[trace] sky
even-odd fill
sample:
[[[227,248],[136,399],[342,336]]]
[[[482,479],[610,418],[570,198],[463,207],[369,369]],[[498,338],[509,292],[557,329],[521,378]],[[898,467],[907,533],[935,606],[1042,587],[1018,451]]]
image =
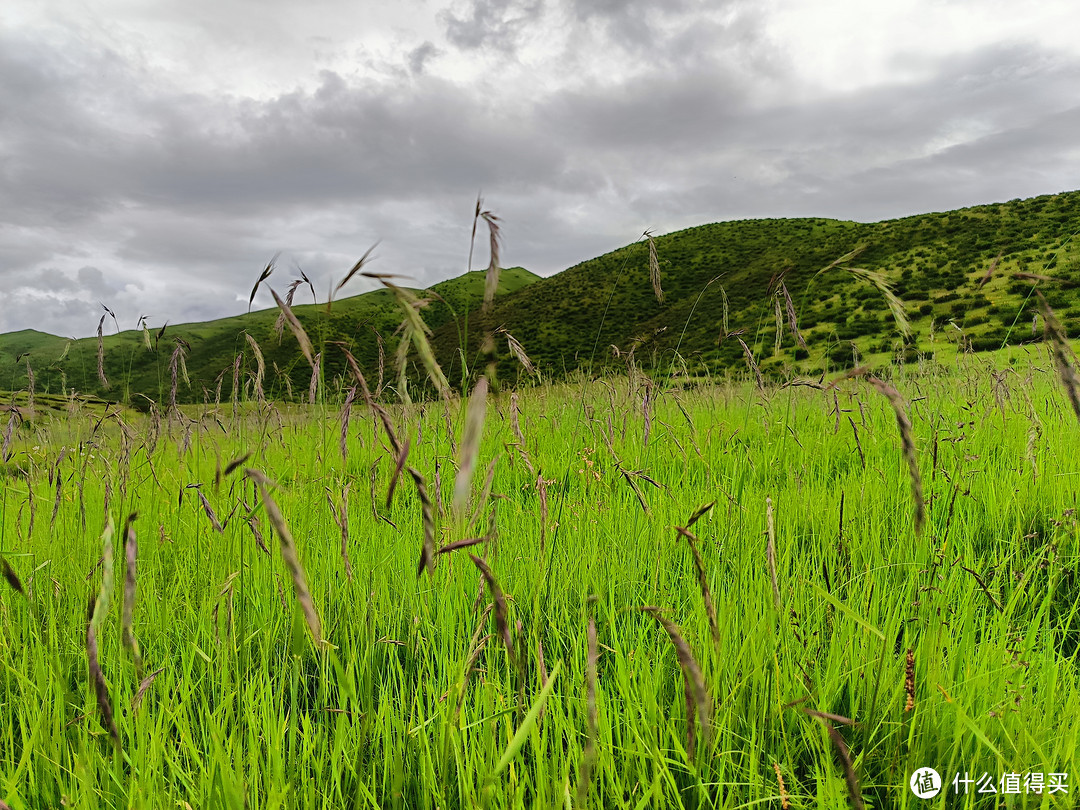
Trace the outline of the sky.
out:
[[[268,285],[283,292],[299,266],[312,280],[321,300],[373,243],[372,272],[403,274],[422,287],[466,271],[477,195],[501,223],[502,266],[522,265],[544,277],[653,233],[731,219],[814,216],[870,221],[1080,188],[1080,7],[1074,0],[715,0],[480,0],[367,2],[331,0],[6,0],[0,10],[0,306],[0,332],[31,328],[67,336],[93,335],[106,304],[129,329],[145,314],[151,325],[203,320],[246,311],[251,286],[271,256],[281,253]],[[340,295],[363,293],[374,284],[357,276]],[[486,237],[478,240],[473,269],[488,263]],[[255,308],[273,306],[269,291],[259,291]]]

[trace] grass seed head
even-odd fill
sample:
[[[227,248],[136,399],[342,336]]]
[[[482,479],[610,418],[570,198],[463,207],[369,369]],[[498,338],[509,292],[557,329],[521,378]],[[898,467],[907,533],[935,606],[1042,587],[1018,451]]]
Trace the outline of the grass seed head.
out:
[[[249,312],[255,296],[259,287],[272,273],[276,262],[281,253],[276,253],[264,268],[253,287],[249,296]]]
[[[108,612],[111,597],[115,582],[115,575],[113,545],[114,527],[111,517],[109,517],[102,534],[101,540],[103,551],[101,564],[102,568],[102,580],[97,598],[92,602],[93,608],[91,622],[95,628],[99,628]]]
[[[460,549],[474,546],[485,542],[487,538],[483,537],[476,537],[461,540],[450,543],[443,546],[438,550],[437,554],[447,554]]]
[[[259,345],[253,336],[245,331],[245,337],[252,350],[257,366],[255,376],[255,390],[259,401],[262,402],[264,397],[265,361]]]
[[[160,674],[164,672],[163,667],[156,670],[143,678],[132,701],[132,713],[137,712],[147,691]]]
[[[312,372],[309,385],[308,400],[308,405],[315,405],[320,374],[322,352],[314,355],[312,367]]]
[[[647,231],[643,234],[647,241],[650,278],[654,294],[659,304],[663,304],[664,300],[664,293],[662,288],[660,267],[654,238],[651,232]]]
[[[278,345],[280,345],[286,321],[284,312],[279,310],[279,313],[275,321],[273,329],[278,339]],[[286,304],[291,308],[293,304],[295,293],[298,287],[303,283],[303,279],[295,279],[288,286],[285,299]]]
[[[103,325],[106,315],[102,315],[97,328],[97,372],[100,383],[105,390],[109,390],[110,386],[109,382],[105,374],[104,365]]]
[[[500,233],[499,218],[489,211],[484,211],[479,214],[489,228],[489,244],[490,258],[485,280],[484,298],[482,308],[485,313],[489,312],[497,290],[500,267]]]
[[[779,765],[774,762],[772,766],[776,775],[781,802],[781,806],[782,810],[787,810],[791,807],[789,797],[786,790],[786,786]]]
[[[915,706],[915,660],[913,650],[908,649],[906,653],[905,682],[905,692],[906,698],[904,711],[906,713],[912,711]]]
[[[1073,354],[1064,330],[1046,299],[1040,291],[1036,291],[1045,326],[1045,331],[1051,342],[1054,362],[1067,396],[1076,416],[1080,421],[1080,379],[1071,360]]]
[[[14,404],[14,396],[13,401],[9,409],[9,416],[6,427],[4,432],[2,445],[0,445],[0,457],[6,464],[12,456],[10,451],[16,424],[21,421],[21,416]]]
[[[586,693],[586,742],[580,767],[577,785],[577,806],[586,807],[588,791],[592,780],[592,773],[596,758],[597,723],[598,718],[596,701],[597,669],[599,655],[595,616],[590,615],[587,630]],[[592,602],[594,597],[589,597]]]
[[[698,508],[689,518],[686,525],[686,529],[689,530],[697,521],[711,510],[715,505],[716,501],[714,500]]]
[[[401,446],[397,456],[395,468],[389,484],[386,499],[386,508],[390,510],[397,483],[404,468],[409,454],[410,446],[410,440],[407,436],[405,442]]]
[[[127,519],[123,534],[125,553],[125,575],[124,598],[122,614],[122,643],[130,651],[136,670],[137,677],[141,680],[143,667],[139,644],[133,633],[133,618],[136,598],[138,545],[134,524],[137,514],[133,512]]]
[[[894,412],[901,438],[903,454],[909,468],[915,512],[914,519],[916,534],[921,534],[925,520],[925,510],[921,474],[919,469],[911,422],[907,415],[905,403],[896,389],[891,385],[875,377],[871,377],[867,379],[878,392],[887,398]]]
[[[840,759],[846,782],[850,803],[855,810],[864,810],[865,806],[858,781],[847,745],[842,736],[830,723],[822,719],[827,731]]]
[[[781,598],[779,589],[776,558],[775,532],[773,506],[771,497],[766,497],[766,506],[767,536],[766,554],[774,600],[777,610],[781,609]]]
[[[342,490],[340,497],[340,510],[335,504],[329,488],[327,488],[327,499],[334,519],[339,528],[341,536],[341,553],[349,583],[353,581],[353,571],[348,551],[349,539],[348,516],[348,503],[350,484],[347,483]]]
[[[334,289],[328,302],[328,306],[333,297],[365,266],[378,243],[377,242],[369,248],[353,266]]]
[[[707,576],[702,558],[697,545],[697,539],[688,529],[681,527],[676,527],[677,531],[687,540],[693,556],[697,577],[710,627],[710,632],[715,644],[720,645],[720,636],[716,611],[708,584]]]
[[[220,534],[224,534],[224,529],[212,507],[202,491],[200,485],[188,485],[188,488],[193,488],[196,492],[204,512],[210,521],[213,528]]]
[[[460,449],[459,466],[454,488],[453,509],[455,514],[459,519],[463,515],[470,495],[472,479],[478,457],[482,437],[487,405],[488,383],[486,377],[482,375],[475,385],[467,405],[465,429]]]
[[[789,328],[792,334],[801,348],[807,349],[807,345],[798,328],[797,321],[797,314],[791,297],[785,283],[781,280],[780,289],[784,299]]]
[[[120,737],[115,722],[108,689],[100,666],[97,637],[96,622],[99,610],[99,605],[91,595],[88,611],[90,618],[87,627],[85,644],[87,653],[89,673],[96,697],[103,724],[108,731],[117,749],[120,749]]]
[[[291,309],[271,287],[271,292],[279,308],[286,318],[286,321],[297,340],[302,352],[309,364],[314,368],[315,361],[311,342],[305,330]]]
[[[25,598],[30,599],[19,578],[6,559],[0,556],[0,568],[2,568],[3,577],[10,587]]]
[[[754,374],[759,391],[764,392],[764,381],[760,370],[756,362],[750,349],[740,336],[737,339],[744,352],[744,356],[748,367]]]
[[[423,530],[423,543],[417,569],[417,577],[421,575],[426,568],[430,576],[434,576],[435,554],[435,527],[432,504],[427,491],[426,483],[422,475],[416,470],[410,467],[408,471],[414,480],[421,503]]]
[[[506,337],[508,347],[512,355],[516,358],[528,375],[533,376],[537,375],[535,367],[525,351],[522,345],[516,338],[503,328],[496,331],[502,334]]]
[[[512,662],[516,663],[514,651],[514,645],[509,626],[507,605],[505,596],[488,564],[476,555],[470,554],[469,557],[480,571],[483,578],[487,585],[494,604],[494,614],[497,632]]]
[[[846,267],[845,269],[856,277],[869,282],[880,292],[885,299],[899,331],[905,337],[911,336],[911,330],[902,301],[896,296],[891,285],[887,280],[883,272],[857,268]]]
[[[678,625],[663,615],[659,607],[647,606],[640,609],[650,614],[665,630],[674,648],[683,673],[685,686],[689,689],[695,712],[701,722],[706,741],[711,738],[711,704],[702,672]],[[692,747],[693,732],[688,726],[688,747]],[[692,726],[692,719],[688,718],[689,722]]]
[[[278,506],[268,491],[272,483],[260,470],[248,468],[244,473],[257,484],[268,517],[278,536],[282,556],[293,582],[295,594],[300,605],[309,630],[316,643],[320,645],[325,644],[322,634],[321,622],[309,589],[306,573],[299,558],[294,539]]]

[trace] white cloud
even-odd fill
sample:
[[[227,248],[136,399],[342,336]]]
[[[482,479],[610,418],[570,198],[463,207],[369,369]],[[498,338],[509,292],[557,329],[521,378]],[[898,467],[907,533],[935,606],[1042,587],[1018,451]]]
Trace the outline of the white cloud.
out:
[[[504,221],[505,261],[548,274],[634,239],[645,229],[667,230],[725,218],[808,215],[871,219],[1063,190],[1078,185],[1075,88],[1080,77],[1080,8],[1054,0],[1015,6],[993,1],[891,0],[868,5],[847,0],[732,2],[684,0],[661,7],[640,0],[469,0],[390,3],[178,2],[12,0],[0,39],[0,285],[16,303],[0,314],[0,329],[38,328],[85,335],[95,331],[102,296],[128,326],[143,312],[160,322],[214,317],[242,310],[252,279],[275,251],[302,264],[321,294],[378,238],[378,268],[431,283],[464,270],[476,190]]]

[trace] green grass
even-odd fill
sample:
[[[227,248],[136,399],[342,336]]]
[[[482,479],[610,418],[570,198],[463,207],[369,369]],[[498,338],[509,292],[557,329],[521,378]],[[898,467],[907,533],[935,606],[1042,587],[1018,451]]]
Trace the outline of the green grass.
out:
[[[447,515],[464,421],[462,403],[387,406],[436,505],[438,546],[484,532],[490,517],[498,535],[469,550],[486,558],[507,595],[517,662],[491,637],[464,682],[474,639],[497,632],[493,618],[480,621],[490,596],[464,551],[440,557],[434,575],[415,576],[423,535],[417,489],[405,473],[389,507],[385,502],[394,464],[373,414],[355,403],[343,460],[334,406],[188,406],[183,420],[156,425],[146,416],[46,410],[15,427],[3,484],[0,550],[31,597],[0,583],[0,799],[13,808],[405,807],[419,808],[575,806],[587,734],[587,625],[594,616],[598,634],[596,757],[586,792],[589,807],[779,807],[778,764],[794,808],[841,807],[849,794],[834,746],[812,709],[852,718],[856,726],[841,725],[867,807],[1002,807],[946,795],[921,803],[905,787],[912,770],[1070,773],[1069,795],[1021,796],[1020,807],[1072,807],[1080,771],[1080,635],[1076,483],[1080,470],[1076,422],[1043,353],[1012,349],[987,358],[968,355],[899,370],[893,381],[908,402],[928,506],[926,531],[914,535],[910,484],[892,410],[868,384],[848,380],[834,392],[791,386],[760,395],[742,381],[652,382],[645,421],[643,376],[543,385],[519,391],[524,447],[516,446],[508,392],[490,400],[473,490],[476,500],[493,459],[492,493],[471,533]],[[117,588],[99,635],[100,656],[121,740],[112,746],[89,682],[85,643],[87,596],[101,587],[102,530],[135,511],[139,554],[134,629],[148,673],[162,668],[137,711],[131,705],[140,681],[120,638],[124,546],[116,542]],[[256,488],[239,470],[215,485],[215,471],[246,452],[279,486],[272,492],[295,538],[329,648],[313,645]],[[679,625],[700,665],[713,706],[712,734],[689,756],[682,677],[674,648],[646,605],[660,606]],[[710,500],[717,504],[694,526],[718,617],[719,640],[712,640],[689,546],[674,529]],[[328,499],[348,485],[352,582],[347,579]],[[776,506],[777,608],[764,545],[766,497]],[[915,657],[915,708],[905,713],[905,652]],[[217,533],[190,485],[197,483],[226,528]],[[547,483],[548,517],[542,526],[539,487],[521,451]],[[537,655],[540,645],[553,682],[543,691]],[[248,516],[265,537],[270,555],[258,550]],[[642,491],[646,513],[618,464]]]

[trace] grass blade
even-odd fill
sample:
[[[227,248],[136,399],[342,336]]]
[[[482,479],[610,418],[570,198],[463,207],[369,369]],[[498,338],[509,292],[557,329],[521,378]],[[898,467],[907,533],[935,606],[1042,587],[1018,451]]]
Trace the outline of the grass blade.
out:
[[[534,727],[545,704],[550,695],[557,677],[561,671],[562,662],[560,659],[556,664],[541,692],[534,702],[498,761],[489,778],[496,776],[507,767],[522,749]]]

